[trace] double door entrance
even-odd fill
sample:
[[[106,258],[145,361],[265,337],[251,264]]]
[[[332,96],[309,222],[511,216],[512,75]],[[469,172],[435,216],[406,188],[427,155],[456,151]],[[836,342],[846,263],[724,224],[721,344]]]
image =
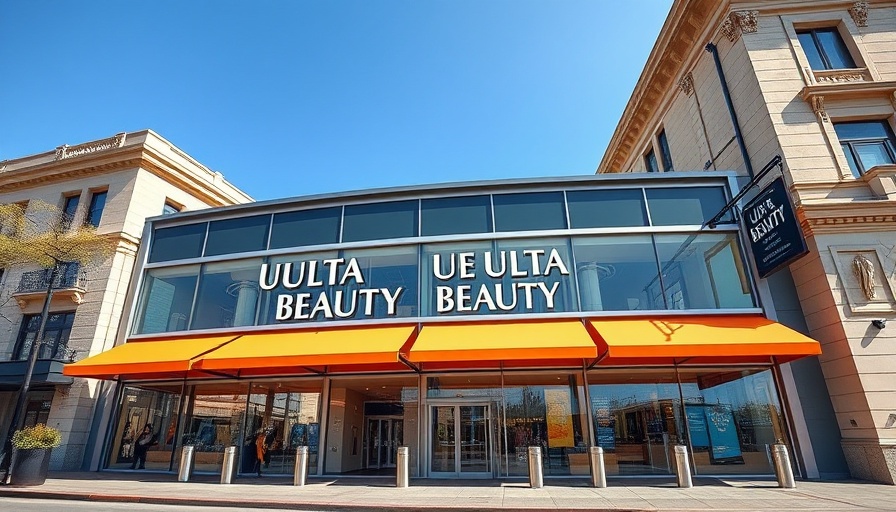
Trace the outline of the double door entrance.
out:
[[[403,419],[388,417],[368,417],[366,437],[367,441],[366,468],[371,469],[394,468],[396,464],[397,448],[403,444]]]
[[[492,461],[490,408],[488,404],[463,404],[432,405],[429,412],[431,429],[430,442],[430,476],[445,478],[491,478],[493,473]]]

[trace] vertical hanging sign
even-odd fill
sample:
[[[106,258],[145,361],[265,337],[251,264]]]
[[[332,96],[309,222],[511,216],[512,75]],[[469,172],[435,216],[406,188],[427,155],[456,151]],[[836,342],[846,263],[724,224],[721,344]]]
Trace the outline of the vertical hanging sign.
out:
[[[779,177],[744,206],[742,210],[753,256],[760,278],[764,278],[807,253],[808,251],[802,231],[793,209],[783,178]]]

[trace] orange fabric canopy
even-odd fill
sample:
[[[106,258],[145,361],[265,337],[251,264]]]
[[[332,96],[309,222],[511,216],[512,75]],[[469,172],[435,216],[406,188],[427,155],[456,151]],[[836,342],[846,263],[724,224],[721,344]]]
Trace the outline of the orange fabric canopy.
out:
[[[279,373],[285,370],[294,371],[309,367],[328,367],[344,365],[353,368],[366,367],[379,365],[384,369],[408,369],[399,363],[398,354],[402,346],[410,341],[417,330],[413,325],[319,330],[308,329],[288,331],[276,331],[243,335],[239,339],[205,355],[192,365],[195,370],[235,371],[240,375],[266,373]]]
[[[424,326],[409,352],[408,359],[413,363],[477,362],[484,361],[543,361],[547,366],[559,359],[571,360],[594,359],[597,354],[597,347],[580,320],[564,320],[560,321],[519,321],[511,322],[447,323]]]
[[[658,318],[588,320],[589,330],[599,345],[603,364],[632,364],[686,362],[690,363],[707,362],[770,362],[773,356],[781,363],[805,356],[821,354],[821,348],[818,342],[789,328],[761,316],[745,315],[707,315]]]
[[[192,362],[198,357],[235,339],[237,335],[205,337],[182,339],[169,339],[158,341],[131,341],[91,357],[64,366],[63,374],[69,376],[108,379],[123,375],[138,377],[151,375],[156,376],[172,374],[184,374],[190,370]]]

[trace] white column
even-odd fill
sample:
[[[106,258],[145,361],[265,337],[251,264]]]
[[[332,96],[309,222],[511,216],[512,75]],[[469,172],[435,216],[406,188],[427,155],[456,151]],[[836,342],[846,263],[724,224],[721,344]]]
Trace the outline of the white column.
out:
[[[234,313],[233,326],[240,326],[253,325],[255,320],[256,304],[259,292],[257,283],[249,281],[241,281],[229,286],[228,291],[236,294],[237,302]]]
[[[600,272],[597,263],[583,263],[578,266],[578,270],[580,293],[583,310],[596,311],[603,310],[602,303],[602,298],[600,288],[599,276]]]

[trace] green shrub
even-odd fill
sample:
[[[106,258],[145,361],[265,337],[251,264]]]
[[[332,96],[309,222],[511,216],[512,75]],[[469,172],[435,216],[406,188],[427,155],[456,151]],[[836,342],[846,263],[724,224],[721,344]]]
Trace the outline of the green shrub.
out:
[[[56,429],[43,424],[38,424],[32,427],[27,427],[14,433],[12,443],[15,448],[20,450],[29,449],[45,449],[57,447],[61,444],[61,433]]]

